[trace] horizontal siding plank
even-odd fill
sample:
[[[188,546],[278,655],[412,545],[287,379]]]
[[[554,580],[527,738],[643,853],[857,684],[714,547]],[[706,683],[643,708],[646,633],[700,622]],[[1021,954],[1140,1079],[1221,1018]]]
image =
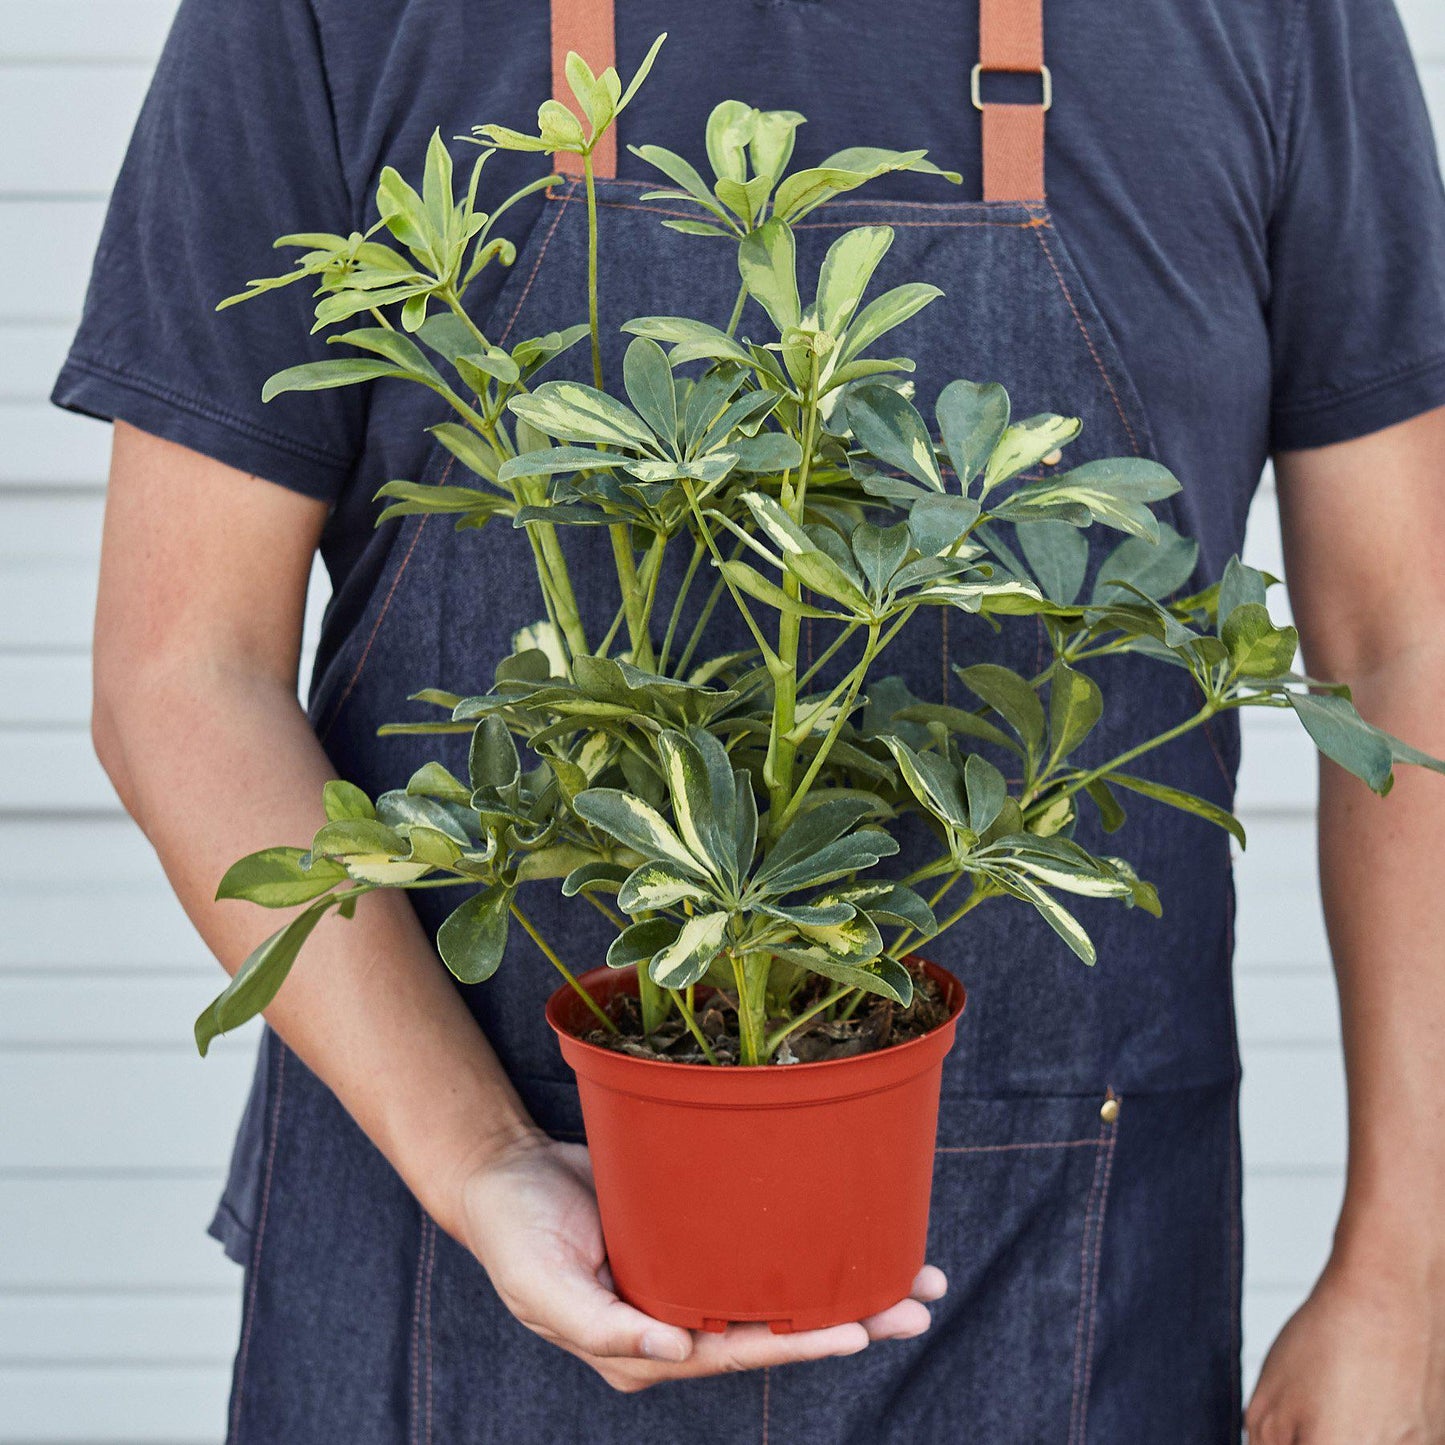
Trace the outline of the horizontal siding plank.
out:
[[[25,258],[25,264],[0,268],[0,323],[67,323],[78,319],[106,208],[103,200],[0,200],[0,255]]]
[[[1343,1171],[1304,1175],[1247,1173],[1244,1192],[1246,1265],[1251,1289],[1305,1290],[1312,1285],[1327,1261],[1344,1189]]]
[[[0,1155],[4,1170],[101,1170],[178,1169],[215,1172],[223,1169],[229,1160],[234,1132],[251,1082],[255,1050],[250,1038],[221,1041],[204,1061],[192,1051],[142,1052],[126,1049],[55,1049],[0,1053],[0,1096],[6,1103],[0,1118]]]
[[[30,1049],[59,1046],[69,1048],[120,1046],[132,1049],[179,1050],[194,1057],[192,1022],[225,980],[215,966],[182,974],[137,972],[127,976],[48,977],[40,974],[0,976],[0,1054],[8,1047]],[[260,1022],[253,1022],[227,1036],[226,1048],[237,1048],[259,1034]]]
[[[101,1364],[230,1365],[239,1335],[240,1307],[239,1271],[234,1285],[224,1289],[155,1293],[103,1293],[69,1290],[47,1294],[0,1294],[0,1367]]]
[[[216,1364],[117,1368],[70,1366],[54,1369],[0,1366],[0,1399],[6,1400],[5,1426],[9,1440],[31,1445],[71,1445],[80,1441],[122,1445],[218,1445],[224,1434],[230,1369]]]
[[[100,489],[104,484],[109,464],[111,429],[108,423],[60,410],[44,400],[0,400],[0,430],[7,439],[0,461],[0,489],[48,487]],[[59,368],[43,373],[36,371],[31,380],[47,393]]]
[[[1343,1168],[1345,1153],[1345,1086],[1339,1050],[1334,1045],[1309,1043],[1294,1045],[1256,1045],[1243,1052],[1244,1075],[1241,1096],[1241,1126],[1247,1170],[1302,1173]]]
[[[104,195],[112,188],[153,70],[150,63],[100,64],[73,61],[65,64],[37,63],[6,67],[4,84],[0,86],[0,126],[10,142],[0,150],[0,194],[37,194]]]
[[[0,0],[0,54],[6,61],[51,64],[56,62],[155,63],[175,9],[174,0]]]
[[[41,402],[46,399],[68,351],[74,328],[69,322],[6,324],[6,345],[0,349],[0,402]],[[7,444],[16,444],[16,432],[7,428]]]
[[[239,1286],[239,1270],[205,1231],[221,1193],[223,1177],[219,1170],[191,1176],[151,1178],[125,1176],[0,1178],[0,1290],[8,1293],[58,1291],[157,1293],[168,1291],[228,1291]]]

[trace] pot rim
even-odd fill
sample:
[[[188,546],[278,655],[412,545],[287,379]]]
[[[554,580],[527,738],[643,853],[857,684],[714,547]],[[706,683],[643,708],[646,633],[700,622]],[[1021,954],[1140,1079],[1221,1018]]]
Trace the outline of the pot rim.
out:
[[[967,990],[954,974],[940,965],[916,955],[907,955],[907,960],[921,965],[946,991],[950,1007],[948,1018],[923,1034],[899,1044],[843,1058],[782,1065],[773,1064],[720,1066],[646,1059],[588,1042],[568,1028],[561,1018],[562,1005],[578,998],[571,985],[563,982],[549,997],[545,1009],[545,1019],[564,1046],[586,1052],[587,1056],[632,1068],[660,1071],[671,1079],[774,1076],[823,1078],[826,1073],[885,1059],[898,1060],[936,1040],[939,1034],[954,1027],[967,1002]],[[626,973],[603,965],[578,975],[577,982],[585,986],[591,981],[620,981]]]

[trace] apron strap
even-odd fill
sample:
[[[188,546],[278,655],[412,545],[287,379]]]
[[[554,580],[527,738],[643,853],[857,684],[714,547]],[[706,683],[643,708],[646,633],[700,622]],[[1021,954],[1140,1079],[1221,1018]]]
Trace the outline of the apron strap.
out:
[[[985,201],[1033,202],[1044,200],[1045,113],[1052,105],[1052,78],[1043,56],[1043,0],[980,0],[980,58],[971,75],[972,102],[982,115],[983,183]],[[1001,104],[984,102],[981,92],[982,76],[993,71],[1038,74],[1042,85],[1041,102],[1034,104]]]
[[[1043,0],[980,0],[980,58],[971,75],[972,102],[982,113],[984,201],[1042,201],[1044,197],[1045,113],[1052,105],[1052,81],[1043,50]],[[614,0],[550,0],[551,28],[552,94],[558,101],[571,94],[564,75],[567,52],[576,50],[597,73],[615,64]],[[1044,90],[1039,104],[1001,104],[984,102],[981,92],[983,74],[996,71],[1038,74]],[[598,177],[615,177],[617,166],[616,127],[606,134],[594,153],[594,170]],[[581,175],[581,157],[561,152],[554,157],[555,168],[565,175]]]
[[[564,73],[568,51],[576,51],[591,67],[596,74],[615,64],[614,0],[551,0],[551,40],[552,96],[572,110],[571,93]],[[593,153],[594,172],[599,178],[616,177],[617,165],[616,130],[614,125],[605,135]],[[554,155],[554,167],[559,174],[577,176],[583,175],[582,157],[571,153],[559,152]]]

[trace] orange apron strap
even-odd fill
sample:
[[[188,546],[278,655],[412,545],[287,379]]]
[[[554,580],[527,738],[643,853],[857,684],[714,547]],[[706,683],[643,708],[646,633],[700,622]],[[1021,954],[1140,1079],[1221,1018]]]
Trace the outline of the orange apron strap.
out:
[[[552,96],[575,112],[576,107],[564,73],[568,51],[576,51],[597,74],[615,64],[614,0],[551,0]],[[615,177],[617,168],[616,126],[606,133],[593,153],[594,171],[598,177]],[[554,157],[555,168],[560,174],[581,176],[583,170],[581,157],[570,153],[557,153]]]
[[[980,59],[971,76],[972,102],[982,113],[983,180],[985,201],[1031,202],[1044,200],[1045,113],[1052,103],[1052,79],[1043,57],[1043,0],[980,0]],[[1038,74],[1043,88],[1041,102],[1034,104],[986,104],[981,95],[982,76],[994,70]]]

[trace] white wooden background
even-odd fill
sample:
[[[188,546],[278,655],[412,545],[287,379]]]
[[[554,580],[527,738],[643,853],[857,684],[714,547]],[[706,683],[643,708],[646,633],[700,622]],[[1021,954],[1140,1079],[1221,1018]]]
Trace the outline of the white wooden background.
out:
[[[251,1069],[251,1045],[233,1037],[202,1066],[189,1043],[190,1020],[215,984],[214,966],[170,895],[146,842],[122,814],[88,743],[88,649],[109,429],[53,410],[44,400],[74,326],[106,198],[174,0],[0,0],[0,375],[0,1442],[218,1442],[239,1311],[239,1273],[204,1234]],[[1241,798],[1252,844],[1240,866],[1239,993],[1245,1056],[1248,1240],[1246,1351],[1250,1370],[1323,1261],[1343,1173],[1343,1096],[1335,1010],[1313,864],[1314,767],[1310,749],[1272,712],[1249,730]],[[1445,4],[1406,0],[1405,10],[1440,129],[1445,132]],[[1266,489],[1251,521],[1251,560],[1282,572],[1272,497]],[[108,859],[99,882],[68,861]]]

